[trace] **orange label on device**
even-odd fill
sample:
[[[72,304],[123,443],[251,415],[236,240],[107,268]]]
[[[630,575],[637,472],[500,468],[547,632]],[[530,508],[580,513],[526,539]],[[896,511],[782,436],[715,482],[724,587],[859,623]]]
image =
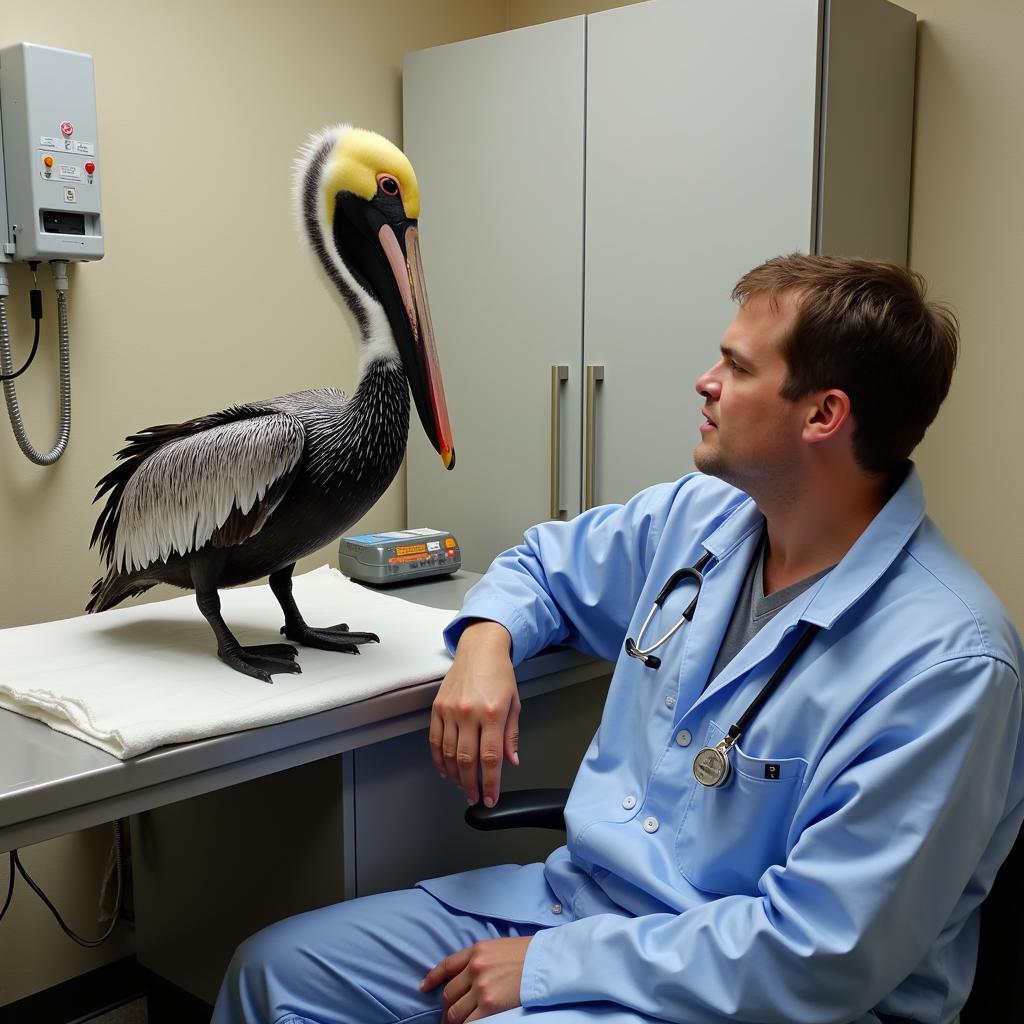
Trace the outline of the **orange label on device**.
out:
[[[405,545],[397,546],[395,550],[397,554],[401,556],[406,555],[421,555],[426,553],[426,544],[416,544],[414,545]]]

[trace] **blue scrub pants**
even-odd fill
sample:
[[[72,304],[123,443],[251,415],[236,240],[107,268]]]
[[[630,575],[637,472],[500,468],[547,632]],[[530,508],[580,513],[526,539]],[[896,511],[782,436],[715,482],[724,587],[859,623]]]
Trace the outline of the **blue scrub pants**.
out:
[[[407,1021],[428,1024],[441,1021],[441,988],[425,994],[418,986],[427,971],[449,955],[482,940],[535,934],[540,926],[494,920],[452,910],[423,890],[413,889],[355,899],[289,918],[258,932],[239,946],[223,981],[210,1024],[394,1024]],[[520,1007],[486,1018],[494,1024],[519,1024],[527,1018],[541,1024],[645,1024],[652,1019],[611,1004],[592,1003],[529,1009]]]

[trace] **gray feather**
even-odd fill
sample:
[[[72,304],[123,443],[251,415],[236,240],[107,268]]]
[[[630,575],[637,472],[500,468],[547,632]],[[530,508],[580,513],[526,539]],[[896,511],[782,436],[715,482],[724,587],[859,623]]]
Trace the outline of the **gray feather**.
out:
[[[123,572],[135,571],[176,554],[182,555],[202,547],[227,520],[235,506],[244,514],[265,496],[272,484],[293,469],[302,457],[307,437],[301,423],[290,415],[282,413],[222,424],[164,445],[147,458],[129,480],[123,494],[112,563]]]

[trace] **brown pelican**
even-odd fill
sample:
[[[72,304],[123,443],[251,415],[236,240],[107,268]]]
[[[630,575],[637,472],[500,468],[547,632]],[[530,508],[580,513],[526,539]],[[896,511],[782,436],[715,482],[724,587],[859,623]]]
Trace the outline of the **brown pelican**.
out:
[[[306,625],[293,599],[291,577],[296,560],[335,540],[375,503],[400,467],[408,436],[410,387],[425,431],[448,469],[454,466],[452,440],[427,303],[418,240],[419,195],[415,174],[405,154],[379,135],[342,124],[313,136],[295,163],[295,201],[298,226],[361,343],[359,378],[351,398],[332,388],[320,388],[238,406],[178,424],[151,427],[127,438],[128,445],[116,454],[121,463],[98,482],[96,499],[108,495],[92,536],[107,564],[107,575],[95,584],[86,611],[103,611],[162,582],[196,591],[197,605],[215,632],[219,658],[238,671],[270,682],[271,673],[300,671],[290,643],[241,647],[221,617],[218,590],[266,576],[286,618],[281,632],[291,641],[318,648],[358,653],[358,645],[379,639],[372,633],[350,632],[346,624],[318,629]]]

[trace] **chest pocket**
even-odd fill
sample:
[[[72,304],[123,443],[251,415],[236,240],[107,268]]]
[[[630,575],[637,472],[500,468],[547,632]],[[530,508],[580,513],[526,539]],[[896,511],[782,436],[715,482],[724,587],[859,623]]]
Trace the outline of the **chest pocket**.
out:
[[[735,744],[729,755],[731,770],[729,778],[721,787],[711,788],[694,783],[690,799],[676,836],[676,856],[678,869],[685,878],[702,890],[722,894],[758,894],[757,882],[767,867],[784,862],[786,836],[791,825],[800,786],[808,765],[803,758],[761,759],[749,757]],[[711,721],[704,745],[712,747],[724,738],[725,732]]]

